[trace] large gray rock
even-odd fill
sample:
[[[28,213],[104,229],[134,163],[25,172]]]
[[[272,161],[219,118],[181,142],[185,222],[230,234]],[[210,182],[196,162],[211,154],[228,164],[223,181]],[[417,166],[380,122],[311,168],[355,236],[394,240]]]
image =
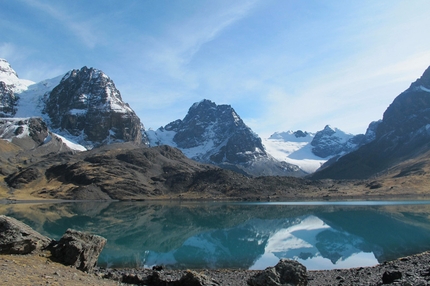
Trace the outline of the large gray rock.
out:
[[[50,244],[52,240],[49,238],[40,234],[27,225],[13,218],[2,215],[0,215],[0,254],[26,254],[42,250],[46,248]]]
[[[210,278],[203,274],[198,273],[194,271],[187,271],[187,273],[179,280],[178,285],[191,286],[214,286],[219,285],[219,283]]]
[[[304,286],[308,283],[306,271],[306,267],[296,261],[292,260],[285,259],[281,259],[275,267],[268,267],[262,272],[252,277],[247,281],[248,285],[253,286]]]
[[[96,264],[100,254],[107,241],[106,239],[100,236],[86,233],[70,229],[68,229],[57,244],[52,247],[51,251],[53,258],[66,265],[71,265],[82,271],[91,272]]]

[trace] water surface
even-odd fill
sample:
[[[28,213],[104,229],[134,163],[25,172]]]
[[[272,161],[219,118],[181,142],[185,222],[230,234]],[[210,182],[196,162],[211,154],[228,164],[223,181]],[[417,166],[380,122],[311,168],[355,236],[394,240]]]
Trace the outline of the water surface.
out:
[[[5,214],[23,221],[45,235],[58,240],[68,227],[104,236],[108,241],[99,259],[99,265],[110,267],[149,267],[156,265],[182,269],[213,268],[263,269],[274,265],[282,258],[296,259],[310,269],[326,269],[370,266],[385,261],[430,250],[430,201],[387,201],[353,202],[299,202],[277,203],[250,203],[166,202],[160,203],[138,202],[90,202],[51,204],[26,204],[0,205],[0,214]]]

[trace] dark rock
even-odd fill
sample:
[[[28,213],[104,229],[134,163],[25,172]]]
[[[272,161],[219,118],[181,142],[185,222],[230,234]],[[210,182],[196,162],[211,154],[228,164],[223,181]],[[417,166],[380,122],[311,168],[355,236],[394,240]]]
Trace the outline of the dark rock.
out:
[[[0,217],[0,254],[27,254],[32,252],[39,251],[44,249],[53,241],[49,238],[40,234],[27,225],[13,218],[2,215]]]
[[[179,281],[178,285],[181,286],[209,286],[218,285],[220,284],[205,275],[203,274],[198,273],[194,271],[187,271],[187,272]]]
[[[285,285],[292,286],[294,285],[301,286],[307,285],[308,282],[306,270],[306,267],[296,261],[292,260],[285,259],[281,259],[275,267],[268,267],[262,272],[252,277],[247,281],[248,285],[253,286],[278,286]]]
[[[70,229],[68,229],[58,242],[52,247],[51,251],[53,258],[66,265],[71,265],[83,271],[91,272],[96,264],[99,256],[107,240],[101,236],[93,235]]]
[[[399,271],[386,271],[383,273],[382,280],[383,284],[390,284],[397,280],[400,280],[402,277],[402,273]]]
[[[112,80],[101,71],[93,68],[84,67],[79,70],[72,70],[65,75],[59,84],[49,93],[45,97],[45,106],[44,111],[51,119],[51,128],[62,130],[78,138],[81,134],[84,138],[80,144],[91,144],[98,146],[115,142],[133,142],[137,144],[142,144],[142,126],[139,118],[131,108],[123,101],[120,93],[116,88]]]
[[[13,117],[17,111],[16,107],[18,99],[18,98],[14,93],[13,89],[11,87],[0,81],[0,117]]]
[[[152,267],[152,270],[159,271],[161,271],[165,268],[161,265],[156,265]]]
[[[121,282],[128,284],[139,285],[143,285],[146,281],[141,275],[133,274],[132,274],[127,273],[122,276]]]

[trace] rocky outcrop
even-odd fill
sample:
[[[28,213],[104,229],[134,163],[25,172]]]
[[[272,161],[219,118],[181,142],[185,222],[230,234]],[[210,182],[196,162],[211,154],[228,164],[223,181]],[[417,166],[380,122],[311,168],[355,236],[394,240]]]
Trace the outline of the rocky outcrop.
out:
[[[94,267],[97,263],[98,258],[107,241],[106,239],[100,236],[88,234],[86,233],[70,229],[69,228],[61,238],[51,249],[52,256],[58,261],[64,264],[73,266],[80,270],[88,272],[92,272]]]
[[[2,215],[0,215],[0,254],[26,254],[34,252],[40,251],[48,247],[52,240],[49,238],[40,234],[27,225],[13,218]]]
[[[252,277],[247,281],[248,285],[253,286],[306,286],[308,283],[307,271],[305,266],[296,261],[292,260],[285,259],[281,259],[276,266],[267,268],[263,272],[259,273]]]
[[[142,144],[142,126],[139,118],[131,108],[123,101],[120,93],[116,88],[112,80],[101,71],[93,68],[84,67],[79,70],[72,70],[65,75],[59,84],[49,93],[45,95],[45,102],[44,113],[49,116],[51,123],[51,128],[62,132],[66,132],[78,139],[80,143],[91,148],[115,142],[133,142],[137,144]]]

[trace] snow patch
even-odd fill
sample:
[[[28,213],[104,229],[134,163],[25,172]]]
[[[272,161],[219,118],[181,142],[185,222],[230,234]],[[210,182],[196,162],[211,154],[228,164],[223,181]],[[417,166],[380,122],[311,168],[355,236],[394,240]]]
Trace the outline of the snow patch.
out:
[[[56,137],[60,138],[65,145],[71,149],[75,151],[88,151],[86,150],[88,149],[83,146],[70,140],[65,137],[55,133],[53,133]]]
[[[274,137],[271,136],[270,138],[262,138],[263,144],[267,152],[278,161],[282,161],[299,166],[302,170],[308,173],[312,173],[316,171],[323,164],[327,161],[327,159],[323,159],[317,156],[312,153],[312,146],[310,145],[310,141],[284,141],[284,139],[270,139]]]

